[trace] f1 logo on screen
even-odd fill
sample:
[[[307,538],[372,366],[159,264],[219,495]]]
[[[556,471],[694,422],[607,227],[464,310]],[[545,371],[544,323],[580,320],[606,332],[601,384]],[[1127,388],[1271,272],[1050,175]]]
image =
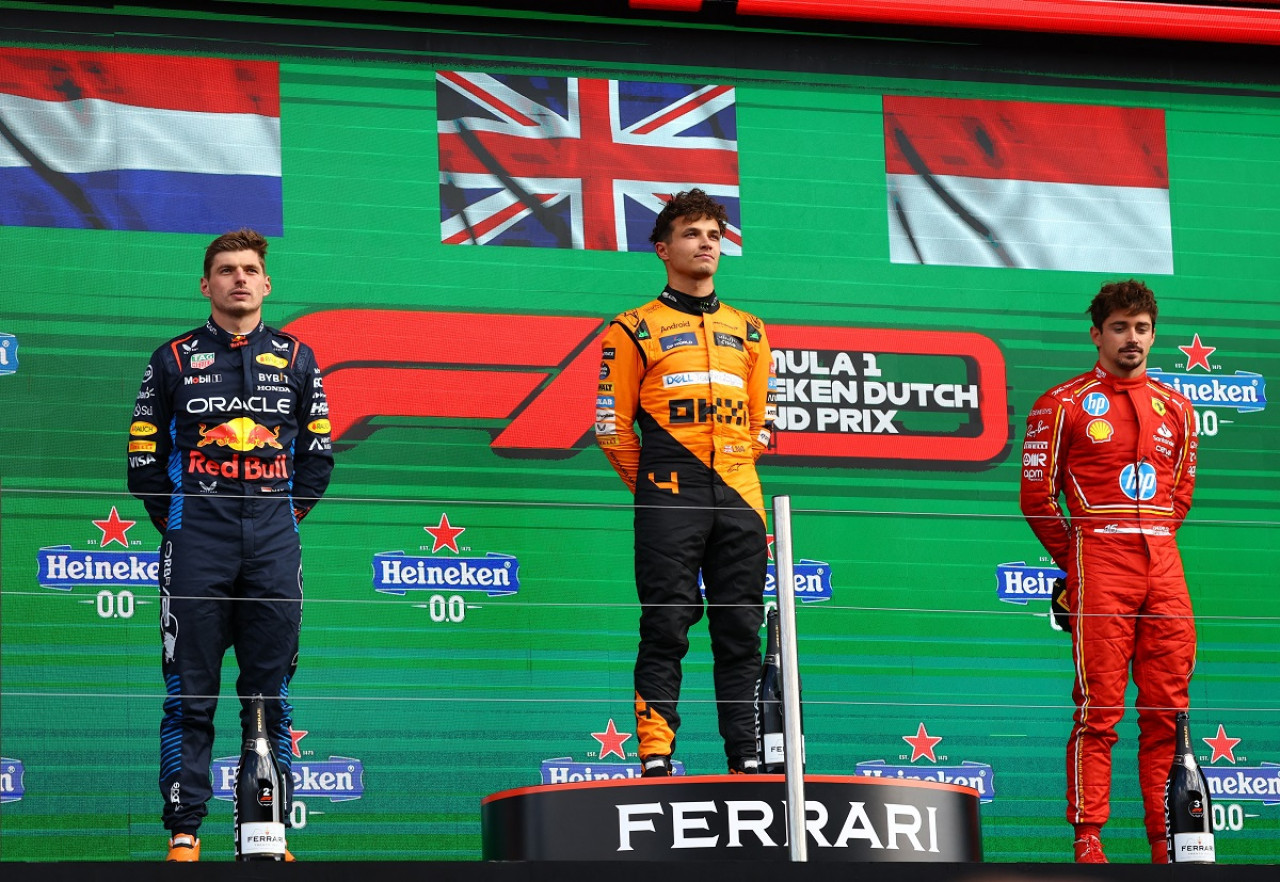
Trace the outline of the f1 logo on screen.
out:
[[[601,354],[596,342],[606,324],[602,317],[357,309],[320,311],[296,319],[282,330],[308,340],[325,369],[324,384],[332,409],[332,440],[353,443],[369,436],[376,428],[369,420],[385,417],[507,421],[489,445],[497,453],[548,458],[568,456],[590,444]],[[992,462],[1006,450],[1010,437],[1005,362],[996,342],[977,333],[779,324],[767,327],[774,358],[779,429],[769,454],[779,459],[892,460],[902,465],[933,463],[979,464]]]

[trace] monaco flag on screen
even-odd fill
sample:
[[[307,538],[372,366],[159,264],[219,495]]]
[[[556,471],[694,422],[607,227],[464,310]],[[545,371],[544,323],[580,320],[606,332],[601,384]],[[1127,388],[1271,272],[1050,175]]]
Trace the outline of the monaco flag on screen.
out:
[[[653,220],[671,194],[698,186],[726,206],[730,224],[721,247],[724,254],[741,254],[735,90],[726,86],[441,71],[437,73],[438,140],[440,171],[441,239],[445,243],[649,252]]]
[[[281,157],[278,64],[260,61],[13,48],[0,50],[0,225],[198,233],[217,233],[250,226],[267,235],[282,235]]]
[[[904,263],[1132,273],[1173,273],[1173,263],[1164,114],[1162,109],[920,97],[883,97],[890,261]]]

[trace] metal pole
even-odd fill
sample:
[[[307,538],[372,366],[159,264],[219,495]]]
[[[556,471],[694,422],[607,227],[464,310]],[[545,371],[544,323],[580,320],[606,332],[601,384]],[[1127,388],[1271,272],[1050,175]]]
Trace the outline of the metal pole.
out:
[[[775,496],[773,500],[776,595],[779,614],[786,787],[788,812],[788,834],[790,858],[793,862],[807,862],[807,843],[805,831],[804,763],[801,721],[794,593],[794,580],[789,496]]]

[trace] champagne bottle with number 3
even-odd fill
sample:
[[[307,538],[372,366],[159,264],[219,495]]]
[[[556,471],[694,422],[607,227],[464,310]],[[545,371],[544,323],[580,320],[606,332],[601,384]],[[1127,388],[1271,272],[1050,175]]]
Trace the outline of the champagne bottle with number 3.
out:
[[[1206,779],[1195,758],[1190,735],[1188,712],[1181,711],[1176,714],[1176,747],[1174,761],[1166,782],[1165,799],[1166,839],[1170,861],[1176,863],[1216,863],[1216,854],[1212,822],[1211,801]]]

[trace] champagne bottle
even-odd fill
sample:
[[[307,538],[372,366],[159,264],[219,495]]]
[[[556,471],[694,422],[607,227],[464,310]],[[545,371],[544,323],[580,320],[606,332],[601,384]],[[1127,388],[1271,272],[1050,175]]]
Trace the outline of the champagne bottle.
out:
[[[781,662],[779,614],[776,609],[770,609],[766,618],[767,640],[758,695],[757,716],[758,750],[762,773],[781,774],[785,772],[784,726],[781,687]]]
[[[1188,712],[1180,711],[1176,714],[1176,745],[1174,761],[1166,782],[1165,799],[1166,840],[1170,861],[1177,863],[1216,863],[1216,855],[1212,822],[1211,801],[1206,779],[1195,758],[1191,741]]]
[[[279,770],[266,729],[264,698],[256,694],[250,701],[250,730],[246,735],[236,775],[234,794],[235,849],[237,860],[265,860],[284,861],[286,841],[281,808],[283,798]]]

